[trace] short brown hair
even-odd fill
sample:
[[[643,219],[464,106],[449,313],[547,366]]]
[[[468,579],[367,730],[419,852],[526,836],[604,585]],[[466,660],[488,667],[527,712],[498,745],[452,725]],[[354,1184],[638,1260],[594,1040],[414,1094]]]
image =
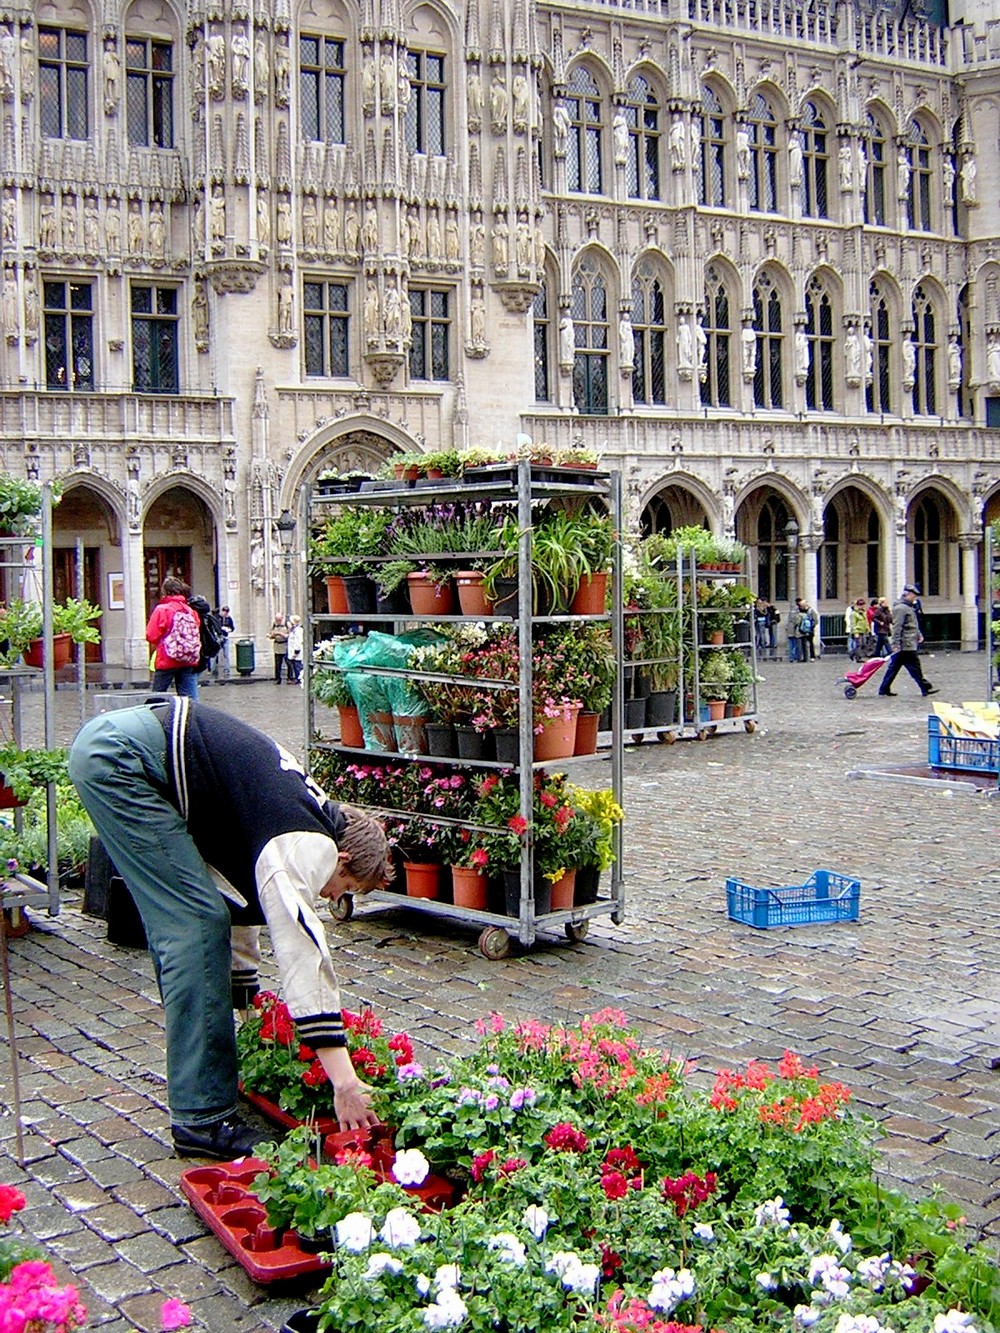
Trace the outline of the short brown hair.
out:
[[[394,870],[390,860],[388,843],[383,827],[373,816],[358,808],[345,805],[340,808],[345,821],[345,828],[337,843],[339,850],[350,855],[350,871],[359,883],[375,886],[388,885],[394,877]]]
[[[176,595],[188,596],[191,592],[191,587],[178,577],[174,576],[168,576],[163,582],[161,589],[161,595],[165,597]]]

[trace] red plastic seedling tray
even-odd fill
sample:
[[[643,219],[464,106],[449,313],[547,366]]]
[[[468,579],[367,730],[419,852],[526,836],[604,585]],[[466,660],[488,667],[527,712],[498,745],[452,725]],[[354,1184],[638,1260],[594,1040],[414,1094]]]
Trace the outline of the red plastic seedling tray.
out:
[[[268,1226],[265,1207],[252,1192],[252,1182],[259,1173],[268,1169],[262,1160],[244,1157],[232,1162],[192,1168],[182,1173],[181,1188],[197,1214],[203,1219],[225,1248],[241,1265],[255,1282],[264,1284],[291,1279],[328,1269],[329,1265],[321,1256],[303,1249],[294,1231],[279,1232]]]

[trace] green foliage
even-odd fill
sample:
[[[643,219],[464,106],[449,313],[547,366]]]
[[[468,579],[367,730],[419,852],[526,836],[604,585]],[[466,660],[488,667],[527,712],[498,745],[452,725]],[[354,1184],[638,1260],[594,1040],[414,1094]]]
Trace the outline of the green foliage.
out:
[[[20,800],[27,800],[35,789],[44,786],[50,781],[68,784],[67,763],[67,751],[63,748],[49,750],[38,748],[21,749],[12,741],[0,747],[0,770],[5,782]]]
[[[12,598],[0,613],[0,640],[6,641],[6,646],[0,656],[0,662],[12,666],[34,641],[43,637],[43,611],[40,602]],[[101,636],[94,622],[103,615],[100,606],[90,604],[86,599],[67,598],[65,602],[52,604],[53,635],[70,634],[74,643],[99,643]]]
[[[20,867],[46,874],[48,864],[48,838],[46,814],[46,791],[35,787],[21,813],[21,832],[13,822],[0,824],[0,861],[16,861]],[[59,875],[79,874],[86,865],[90,841],[94,828],[72,784],[65,780],[58,783],[56,797],[57,862]],[[42,752],[55,755],[60,752]],[[61,764],[65,770],[65,757]]]
[[[41,484],[0,472],[0,529],[19,536],[35,531],[39,525],[35,521],[41,512],[43,495]],[[57,504],[61,496],[61,484],[55,481],[52,485],[53,504]]]
[[[369,558],[383,553],[392,516],[390,510],[362,505],[346,505],[315,534],[310,543],[310,559],[319,575],[350,575],[367,572]]]

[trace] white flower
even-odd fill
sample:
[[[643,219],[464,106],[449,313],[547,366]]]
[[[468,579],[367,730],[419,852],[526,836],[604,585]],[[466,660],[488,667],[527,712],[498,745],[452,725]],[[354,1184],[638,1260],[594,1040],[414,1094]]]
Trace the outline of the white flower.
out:
[[[790,1215],[788,1210],[784,1205],[782,1196],[777,1196],[759,1205],[755,1210],[755,1223],[759,1228],[770,1224],[782,1229],[788,1228]]]
[[[853,1315],[845,1313],[841,1315],[835,1327],[835,1333],[891,1333],[890,1329],[883,1329],[876,1317],[863,1315]]]
[[[809,1267],[809,1279],[813,1284],[822,1286],[833,1298],[840,1299],[850,1293],[850,1272],[838,1264],[837,1257],[831,1254],[822,1254],[811,1259]]]
[[[377,1252],[369,1256],[367,1268],[363,1275],[363,1279],[372,1279],[384,1273],[399,1274],[403,1268],[402,1263],[387,1252]]]
[[[379,1234],[382,1240],[393,1249],[412,1247],[419,1239],[421,1230],[420,1223],[408,1209],[399,1207],[392,1210],[387,1214],[382,1228]]]
[[[440,1293],[446,1289],[453,1289],[459,1286],[461,1278],[461,1271],[458,1264],[445,1264],[438,1267],[435,1273],[434,1283]]]
[[[423,1183],[429,1172],[429,1162],[423,1153],[418,1149],[397,1151],[392,1166],[392,1173],[395,1180],[400,1184],[406,1186],[419,1185]]]
[[[885,1279],[889,1266],[889,1255],[887,1251],[878,1257],[873,1256],[864,1258],[859,1261],[856,1268],[856,1276],[864,1282],[874,1291],[881,1291],[884,1286]]]
[[[600,1273],[598,1266],[593,1264],[584,1264],[574,1252],[561,1251],[554,1254],[545,1266],[545,1271],[558,1274],[563,1287],[567,1290],[590,1294],[594,1293]]]
[[[694,1224],[692,1228],[692,1232],[695,1237],[707,1243],[711,1243],[715,1240],[713,1224],[709,1223],[700,1222]]]
[[[770,1272],[762,1271],[757,1274],[755,1280],[757,1285],[764,1291],[770,1291],[775,1289],[778,1284],[776,1280]]]
[[[535,1239],[539,1240],[544,1236],[549,1224],[549,1215],[544,1207],[532,1204],[527,1207],[522,1218],[524,1225],[528,1227]]]
[[[427,1296],[431,1289],[431,1281],[425,1274],[421,1273],[415,1277],[415,1286],[419,1295],[423,1296]]]
[[[798,1328],[807,1328],[813,1324],[820,1316],[820,1309],[800,1304],[794,1307],[793,1314],[794,1325]]]
[[[545,1265],[545,1271],[549,1273],[555,1273],[562,1277],[563,1273],[571,1266],[580,1262],[577,1255],[573,1252],[565,1251],[556,1251]]]
[[[523,1267],[526,1261],[526,1250],[524,1245],[513,1233],[497,1233],[488,1241],[488,1248],[499,1252],[499,1259],[501,1263],[510,1264],[516,1267]]]
[[[652,1279],[653,1284],[647,1299],[648,1304],[669,1314],[682,1301],[695,1293],[695,1283],[693,1275],[688,1269],[682,1269],[676,1272],[670,1268],[666,1268],[653,1274]]]
[[[976,1333],[972,1315],[953,1308],[944,1314],[937,1314],[934,1319],[934,1333]]]
[[[343,1248],[353,1252],[359,1252],[367,1248],[374,1239],[374,1229],[371,1219],[363,1213],[353,1212],[338,1221],[335,1228],[337,1243]]]
[[[468,1313],[467,1306],[457,1292],[450,1288],[445,1288],[439,1295],[435,1303],[424,1308],[422,1315],[425,1326],[430,1329],[442,1329],[458,1327],[464,1320]]]
[[[852,1249],[852,1239],[849,1233],[844,1232],[839,1221],[835,1219],[830,1224],[828,1231],[830,1237],[837,1246],[842,1254],[846,1254]]]

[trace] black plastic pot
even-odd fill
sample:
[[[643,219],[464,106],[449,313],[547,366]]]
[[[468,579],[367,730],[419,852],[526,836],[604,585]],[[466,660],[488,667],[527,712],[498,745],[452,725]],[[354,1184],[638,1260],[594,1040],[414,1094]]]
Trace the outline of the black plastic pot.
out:
[[[394,588],[390,594],[382,594],[376,586],[376,592],[375,609],[378,614],[393,615],[409,615],[411,610],[407,587],[404,583]]]
[[[495,749],[492,733],[476,731],[471,725],[461,724],[455,727],[457,742],[458,756],[463,759],[474,760],[492,760],[495,756]]]
[[[520,734],[517,728],[499,728],[493,732],[497,762],[506,764],[517,765],[520,758]]]
[[[597,865],[577,867],[574,895],[574,905],[585,905],[594,903],[597,899],[601,872]]]
[[[625,716],[625,730],[633,730],[643,728],[646,724],[646,709],[647,699],[643,697],[626,700],[624,708]]]
[[[446,758],[452,758],[458,755],[457,741],[454,725],[446,723],[428,721],[425,725],[428,755]]]
[[[366,575],[344,576],[343,580],[349,611],[353,614],[361,615],[374,613],[376,609],[376,591],[374,582]]]
[[[281,1327],[281,1333],[317,1333],[319,1316],[317,1311],[307,1309],[303,1309],[293,1313]]]
[[[666,691],[653,691],[646,700],[645,725],[649,727],[661,726],[665,727],[673,725],[676,719],[677,690],[672,690]]]
[[[521,877],[519,869],[504,871],[505,911],[508,916],[519,917],[521,900]],[[547,914],[551,909],[551,896],[552,882],[543,876],[537,876],[534,883],[534,908],[536,916]]]

